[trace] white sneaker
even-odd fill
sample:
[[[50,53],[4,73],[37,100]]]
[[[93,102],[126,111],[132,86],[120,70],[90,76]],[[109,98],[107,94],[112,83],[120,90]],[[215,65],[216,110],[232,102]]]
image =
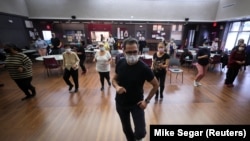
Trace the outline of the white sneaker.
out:
[[[197,82],[195,83],[199,86],[203,85],[201,83]]]
[[[140,140],[135,140],[138,141],[145,141],[142,139],[138,139]]]
[[[199,85],[197,83],[194,79],[193,85],[196,87]]]

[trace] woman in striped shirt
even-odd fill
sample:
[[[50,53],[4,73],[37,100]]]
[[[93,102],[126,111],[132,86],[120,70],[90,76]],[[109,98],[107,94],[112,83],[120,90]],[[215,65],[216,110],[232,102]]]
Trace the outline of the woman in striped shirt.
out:
[[[4,50],[7,54],[7,57],[5,61],[5,65],[11,77],[16,83],[18,86],[25,94],[26,96],[21,100],[25,100],[34,97],[36,94],[35,87],[31,85],[32,77],[32,63],[30,59],[24,54],[17,51],[17,49],[16,45],[12,44],[7,44],[4,46]]]

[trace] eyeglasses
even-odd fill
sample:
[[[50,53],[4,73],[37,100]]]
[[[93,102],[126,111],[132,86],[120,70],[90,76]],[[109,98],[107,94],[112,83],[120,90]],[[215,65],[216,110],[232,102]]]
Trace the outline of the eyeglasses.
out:
[[[129,55],[136,54],[138,54],[138,51],[126,51],[125,53]]]

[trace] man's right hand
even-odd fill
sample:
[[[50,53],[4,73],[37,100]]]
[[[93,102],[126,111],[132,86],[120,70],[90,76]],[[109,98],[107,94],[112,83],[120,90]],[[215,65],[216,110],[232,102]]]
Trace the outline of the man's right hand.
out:
[[[126,93],[126,89],[123,87],[118,86],[116,89],[117,93],[120,94]]]

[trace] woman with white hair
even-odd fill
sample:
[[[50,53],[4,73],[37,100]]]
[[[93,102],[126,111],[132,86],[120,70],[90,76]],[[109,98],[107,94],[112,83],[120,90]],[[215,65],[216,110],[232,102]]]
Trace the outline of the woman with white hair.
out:
[[[173,57],[177,48],[177,46],[175,42],[174,43],[174,39],[170,39],[172,40],[167,44],[166,49],[167,53],[172,57]]]
[[[219,38],[215,38],[214,41],[213,41],[210,49],[211,53],[217,53],[215,52],[219,51],[220,47],[219,49],[220,45],[219,47]]]
[[[104,79],[106,79],[108,83],[109,86],[111,86],[110,77],[110,70],[111,54],[110,55],[109,51],[105,50],[105,48],[103,42],[100,42],[98,46],[99,46],[100,51],[97,51],[93,60],[93,62],[96,62],[96,69],[99,74],[100,78],[101,86],[101,91],[105,90],[104,89]]]

